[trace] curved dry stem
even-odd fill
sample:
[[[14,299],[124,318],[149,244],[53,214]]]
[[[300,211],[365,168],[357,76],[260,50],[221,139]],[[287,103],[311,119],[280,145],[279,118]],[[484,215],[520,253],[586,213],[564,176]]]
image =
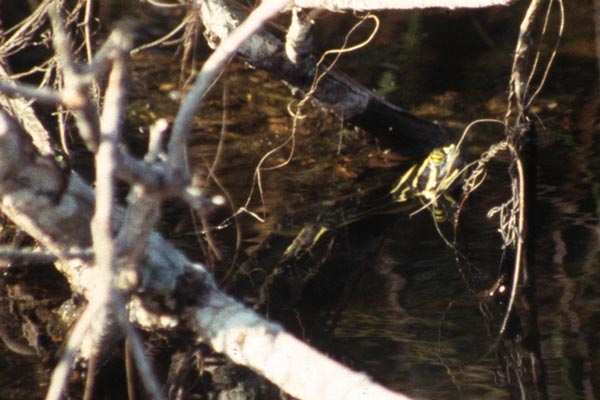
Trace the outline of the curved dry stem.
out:
[[[98,319],[99,315],[105,314],[106,302],[99,300],[88,305],[78,320],[70,334],[63,355],[51,374],[50,384],[46,395],[45,400],[60,400],[65,387],[73,364],[78,351],[82,344],[93,322]]]
[[[517,170],[518,194],[518,205],[519,203],[517,234],[515,240],[516,253],[515,256],[515,263],[513,268],[511,288],[511,292],[506,310],[499,333],[500,337],[504,334],[513,308],[521,273],[522,265],[524,239],[525,215],[525,179],[523,165],[518,155],[517,151],[513,146],[509,144],[509,148],[514,159]]]
[[[56,0],[44,0],[27,18],[1,34],[5,38],[10,35],[2,44],[0,47],[0,59],[4,59],[30,45],[32,37],[44,24],[49,7]]]
[[[358,21],[348,32],[345,36],[342,46],[337,49],[331,49],[324,52],[314,68],[318,71],[321,66],[329,55],[334,54],[334,59],[320,73],[316,74],[309,89],[292,111],[292,101],[288,106],[288,111],[292,116],[292,125],[291,132],[287,139],[282,143],[269,151],[261,157],[255,169],[251,188],[244,205],[236,213],[244,212],[256,218],[257,213],[249,212],[248,208],[252,199],[255,188],[257,188],[263,208],[265,204],[262,182],[262,171],[268,171],[278,169],[288,165],[291,161],[295,152],[296,142],[296,135],[299,121],[305,118],[301,111],[304,106],[311,100],[318,87],[320,81],[330,72],[338,61],[342,54],[354,51],[364,47],[373,40],[379,28],[379,18],[373,15],[367,14]],[[348,43],[353,33],[369,19],[374,21],[375,25],[372,31],[366,39],[359,43],[348,47]],[[291,148],[286,158],[280,163],[274,166],[268,167],[263,167],[263,164],[274,154],[284,149],[291,143]],[[264,213],[262,218],[257,218],[261,223],[265,218]]]
[[[132,56],[144,50],[164,44],[167,41],[174,36],[185,27],[188,22],[188,18],[186,18],[172,30],[163,36],[153,41],[139,46],[133,49],[130,53]]]
[[[222,284],[228,281],[233,274],[234,273],[237,262],[242,246],[243,236],[240,223],[237,214],[232,216],[233,222],[235,228],[236,236],[236,240],[234,253],[229,266],[220,282]],[[233,208],[233,200],[231,196],[227,190],[216,175],[213,175],[213,179],[218,188],[222,191],[228,203]]]
[[[216,170],[222,157],[225,139],[227,130],[226,125],[228,117],[227,111],[228,103],[228,87],[226,83],[223,87],[222,102],[222,109],[221,129],[218,143],[212,163],[207,169],[208,169],[207,177],[205,181],[205,185],[207,188],[210,184],[211,179],[216,181]],[[207,221],[205,212],[200,208],[198,212],[203,231],[205,235],[208,246],[218,260],[222,259],[223,255],[214,239]],[[195,234],[199,235],[195,214],[192,214]]]
[[[366,46],[372,41],[379,29],[380,22],[378,17],[371,14],[367,14],[360,19],[348,32],[344,37],[344,41],[341,47],[337,49],[331,49],[324,52],[316,64],[316,70],[320,70],[319,69],[329,55],[334,54],[335,56],[331,63],[325,67],[323,71],[316,75],[309,89],[297,105],[296,111],[291,113],[294,117],[294,125],[296,124],[297,118],[301,116],[301,109],[307,102],[311,100],[320,82],[333,68],[341,56],[343,54],[361,49]],[[369,19],[373,21],[375,25],[369,36],[366,39],[359,43],[348,47],[348,42],[352,34]]]
[[[92,11],[93,13],[92,6],[92,0],[85,0],[85,11],[83,23],[85,47],[88,63],[91,63],[93,58],[92,48],[91,29]]]
[[[558,36],[550,57],[543,72],[542,77],[539,84],[535,91],[530,97],[525,107],[530,107],[532,103],[539,94],[544,86],[548,75],[556,57],[561,40],[563,35],[565,23],[565,14],[563,0],[558,0],[560,20],[558,32]],[[552,0],[549,4],[546,19],[544,25],[544,32],[548,21],[552,6],[555,0]],[[533,67],[529,80],[533,78],[534,71]],[[536,55],[536,60],[537,62],[538,55]]]

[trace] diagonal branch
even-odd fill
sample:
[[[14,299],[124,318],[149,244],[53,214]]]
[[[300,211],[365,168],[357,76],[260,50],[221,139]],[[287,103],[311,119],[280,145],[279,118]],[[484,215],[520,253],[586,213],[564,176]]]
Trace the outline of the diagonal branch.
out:
[[[269,322],[222,293],[206,269],[191,262],[156,233],[152,233],[137,270],[137,284],[128,305],[131,319],[146,329],[174,330],[185,326],[197,334],[189,340],[206,341],[237,363],[253,369],[295,397],[302,399],[325,398],[314,393],[332,394],[334,399],[341,398],[340,394],[351,394],[353,398],[402,399],[407,397],[392,392],[374,383],[364,375],[354,372],[312,349],[284,331],[279,325]],[[15,120],[4,112],[0,112],[0,209],[61,261],[56,265],[66,277],[74,290],[88,297],[93,295],[97,283],[94,267],[81,259],[67,258],[67,249],[88,247],[91,242],[89,227],[94,207],[94,194],[92,188],[82,183],[77,174],[71,174],[65,186],[65,178],[58,166],[36,152],[29,138]],[[123,210],[116,206],[112,224],[117,230],[123,223]],[[306,358],[307,363],[299,362]]]
[[[451,9],[460,8],[478,8],[501,5],[508,5],[516,0],[293,0],[294,6],[305,8],[320,8],[332,11],[363,11],[386,10],[402,10],[428,8],[447,8]]]
[[[176,170],[187,171],[187,159],[186,155],[187,137],[191,128],[194,116],[200,105],[201,101],[225,66],[235,54],[240,46],[257,31],[262,28],[267,21],[278,13],[287,4],[289,0],[265,0],[252,12],[238,28],[223,40],[219,46],[206,61],[190,91],[186,96],[177,114],[172,131],[172,137],[168,146],[169,157],[174,164]]]

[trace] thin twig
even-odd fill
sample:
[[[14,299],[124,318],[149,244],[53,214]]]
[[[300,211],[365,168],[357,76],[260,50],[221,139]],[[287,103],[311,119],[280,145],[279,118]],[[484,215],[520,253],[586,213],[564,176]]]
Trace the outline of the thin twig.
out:
[[[191,128],[194,116],[209,88],[222,69],[233,56],[241,44],[263,26],[266,21],[278,13],[287,4],[289,0],[265,0],[252,12],[244,22],[225,39],[206,61],[190,91],[186,96],[180,108],[173,124],[172,135],[168,148],[169,157],[175,169],[185,174],[187,170],[187,158],[186,154],[187,136]]]
[[[62,95],[52,90],[45,88],[40,88],[36,86],[22,83],[17,84],[13,81],[11,82],[0,82],[0,92],[1,92],[8,96],[21,96],[27,99],[33,99],[41,103],[53,105],[63,104],[65,99]]]
[[[43,24],[50,5],[56,0],[44,0],[29,16],[28,18],[13,27],[7,31],[3,32],[3,35],[13,34],[9,38],[4,41],[0,47],[0,58],[3,59],[21,50],[30,44],[33,36]]]
[[[514,244],[516,252],[512,275],[511,289],[509,301],[500,329],[500,337],[504,334],[513,309],[524,261],[524,243],[533,238],[528,237],[526,225],[526,208],[533,205],[525,203],[527,195],[526,190],[527,183],[523,165],[521,150],[518,148],[523,140],[532,140],[532,138],[522,138],[523,124],[528,124],[530,119],[529,107],[543,86],[556,54],[556,48],[561,38],[564,25],[564,12],[562,1],[559,0],[560,22],[557,42],[544,71],[539,85],[533,94],[530,94],[530,82],[535,72],[539,55],[539,49],[528,75],[527,70],[527,58],[530,52],[530,39],[533,31],[536,18],[542,6],[546,0],[532,0],[522,21],[512,66],[507,112],[505,116],[505,126],[508,145],[516,170],[512,184],[513,196],[510,202],[510,217],[504,218],[502,213],[506,207],[500,207],[501,217],[501,223],[508,221],[509,227],[502,226],[501,231],[505,236],[505,246]],[[513,112],[513,100],[516,105],[517,113],[513,123],[509,125],[509,120]],[[549,9],[546,17],[548,17],[553,0],[549,0]],[[546,28],[546,22],[543,27],[542,38]],[[525,131],[528,134],[530,128]]]
[[[136,397],[135,393],[135,374],[133,369],[134,363],[133,363],[131,346],[130,341],[132,339],[126,338],[124,347],[125,367],[127,387],[127,400],[135,400]]]
[[[54,263],[57,259],[57,257],[51,253],[37,249],[31,248],[25,248],[17,249],[0,247],[0,261],[4,263],[24,263],[39,264]],[[91,261],[93,257],[93,253],[91,249],[83,249],[79,251],[71,249],[61,254],[67,259],[80,259],[84,261]]]
[[[151,399],[158,400],[164,400],[165,398],[163,394],[157,378],[151,363],[146,354],[146,350],[144,346],[141,338],[125,315],[126,304],[119,292],[114,299],[115,306],[121,311],[117,317],[129,343],[129,348],[133,356],[140,377],[143,385]]]
[[[60,2],[56,2],[56,8],[50,8],[48,11],[53,31],[53,43],[54,49],[64,71],[68,75],[76,76],[77,72],[76,64],[73,57],[72,50],[72,45],[65,28],[63,18],[61,17],[58,9]]]
[[[93,354],[88,361],[87,370],[87,375],[85,381],[85,387],[83,395],[82,400],[93,400],[93,390],[95,382],[96,371],[97,365],[97,355]]]
[[[526,106],[529,107],[538,95],[544,86],[550,70],[554,62],[554,60],[558,52],[558,48],[561,42],[564,30],[565,22],[565,14],[563,0],[557,0],[558,2],[560,19],[556,42],[553,49],[549,59],[547,63],[537,88],[534,93],[530,95]],[[549,18],[549,14],[551,10],[554,0],[552,0],[549,5],[548,10],[548,14],[547,19]]]
[[[145,0],[149,3],[154,6],[162,8],[173,8],[182,7],[185,5],[180,2],[178,2],[174,4],[161,2],[156,0]]]
[[[67,382],[70,372],[79,348],[83,342],[89,329],[92,324],[100,315],[104,308],[100,301],[95,301],[87,306],[75,325],[69,336],[63,355],[52,373],[48,390],[46,395],[45,400],[59,400]]]
[[[168,40],[175,35],[180,31],[186,26],[188,22],[188,20],[186,17],[181,23],[168,33],[161,37],[153,41],[139,46],[130,51],[130,55],[134,55],[144,50],[157,46],[164,44]]]
[[[92,50],[91,31],[90,27],[92,16],[92,0],[86,0],[85,7],[85,11],[83,23],[84,27],[84,32],[86,55],[87,55],[88,63],[92,63],[92,56],[93,58]]]
[[[512,274],[511,290],[509,300],[500,330],[500,336],[504,335],[513,308],[521,273],[523,260],[523,248],[525,240],[525,194],[525,177],[522,162],[515,148],[509,144],[509,148],[514,159],[517,170],[518,194],[518,200],[519,208],[518,212],[517,229],[518,233],[515,240],[516,253],[515,256],[515,262]]]
[[[37,250],[38,249],[22,249],[0,248],[0,270],[10,267],[12,263],[50,264],[56,261],[56,257],[50,253]]]
[[[100,330],[104,330],[106,326],[108,307],[111,303],[111,295],[115,260],[112,233],[112,219],[114,204],[114,176],[116,147],[118,143],[120,114],[123,103],[124,70],[122,62],[116,61],[110,77],[105,102],[105,106],[101,120],[101,138],[96,156],[96,191],[95,212],[91,226],[98,282],[94,295],[84,314],[87,318],[81,317],[76,326],[78,334],[83,338],[75,337],[75,329],[68,340],[71,345],[63,356],[64,362],[59,363],[52,376],[51,385],[47,395],[47,400],[59,398],[65,385],[74,357],[85,336],[89,334],[89,330],[92,321],[100,322]],[[89,317],[90,309],[99,314]]]
[[[83,65],[80,79],[86,82],[93,82],[96,78],[104,73],[111,66],[111,62],[116,58],[121,57],[123,53],[130,52],[133,45],[132,37],[135,24],[130,21],[125,21],[120,23],[113,30],[107,39],[94,56],[89,65]]]
[[[114,61],[105,98],[105,103],[101,121],[101,140],[96,159],[96,213],[92,222],[92,230],[96,255],[97,268],[102,271],[104,276],[108,281],[107,288],[110,294],[111,301],[105,305],[112,305],[115,309],[117,319],[130,341],[138,369],[145,387],[151,397],[158,400],[163,398],[158,382],[143,349],[143,344],[126,317],[125,310],[125,302],[114,286],[116,271],[116,248],[112,224],[114,209],[115,187],[115,172],[118,167],[116,157],[120,136],[120,125],[124,111],[125,83],[126,75],[124,61],[125,53],[121,53]],[[145,241],[146,236],[138,239]]]
[[[509,119],[513,112],[513,100],[515,100],[518,109],[517,124],[521,117],[525,115],[526,98],[528,91],[526,73],[526,59],[529,40],[533,27],[535,17],[545,0],[532,0],[528,8],[521,24],[513,61],[511,79],[509,84],[510,88],[507,111],[505,118],[505,124],[507,128],[510,126]]]
[[[303,8],[324,8],[333,11],[350,11],[397,10],[402,10],[420,8],[447,8],[451,9],[458,8],[478,8],[511,4],[514,0],[418,0],[329,0],[325,1],[321,0],[294,0],[293,5]]]

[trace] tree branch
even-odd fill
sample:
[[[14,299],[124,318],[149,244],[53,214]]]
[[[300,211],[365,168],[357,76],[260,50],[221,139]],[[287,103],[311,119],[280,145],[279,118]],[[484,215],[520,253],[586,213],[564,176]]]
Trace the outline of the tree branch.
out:
[[[314,393],[334,394],[336,399],[348,388],[353,388],[355,398],[402,399],[407,397],[392,392],[375,384],[362,374],[354,372],[311,349],[299,340],[284,332],[280,326],[267,321],[222,293],[204,267],[192,263],[157,234],[152,232],[138,268],[135,290],[129,303],[130,319],[146,329],[162,328],[172,330],[184,326],[196,332],[198,341],[205,340],[236,362],[255,370],[295,397],[303,399],[328,398]],[[93,190],[82,182],[76,174],[72,173],[66,186],[60,169],[36,152],[29,138],[15,120],[4,112],[0,112],[0,209],[61,260],[57,266],[66,277],[74,290],[88,297],[93,295],[97,283],[95,268],[83,259],[68,259],[66,249],[87,247],[90,243],[89,224],[93,211],[94,197]],[[117,207],[112,218],[114,227],[119,228],[123,221],[123,211]],[[352,386],[341,387],[337,381],[327,377],[346,377],[341,382]],[[311,361],[307,364],[299,362],[304,358]]]
[[[502,5],[508,5],[516,0],[293,0],[293,5],[302,8],[315,8],[326,9],[332,11],[364,11],[387,10],[400,10],[430,8],[446,8],[450,9],[463,8],[479,8]]]
[[[362,128],[377,138],[384,147],[392,149],[400,153],[418,156],[428,154],[432,148],[440,146],[450,138],[450,134],[442,127],[436,124],[419,118],[384,100],[333,68],[323,76],[315,90],[311,91],[313,99],[322,107],[338,116],[346,123]],[[241,45],[237,51],[239,55],[255,67],[268,71],[274,76],[283,80],[295,88],[295,92],[301,95],[311,90],[311,86],[316,76],[324,73],[325,67],[317,68],[314,61],[295,63],[287,57],[284,44],[277,38],[262,29]],[[226,0],[207,0],[200,3],[199,11],[205,30],[205,36],[210,39],[209,44],[216,46],[227,38],[245,18],[245,13],[230,6]]]

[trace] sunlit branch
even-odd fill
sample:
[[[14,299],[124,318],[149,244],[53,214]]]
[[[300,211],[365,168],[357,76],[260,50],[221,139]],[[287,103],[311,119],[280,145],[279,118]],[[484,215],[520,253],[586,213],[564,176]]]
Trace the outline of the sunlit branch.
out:
[[[183,173],[187,170],[187,160],[186,153],[187,137],[192,126],[192,122],[202,100],[218,75],[227,63],[234,55],[243,42],[250,37],[263,26],[265,22],[278,13],[289,2],[286,0],[265,0],[254,10],[243,23],[226,38],[220,44],[206,61],[189,93],[184,98],[173,125],[172,136],[168,146],[169,157],[175,168]]]
[[[49,89],[44,88],[40,88],[36,86],[22,83],[16,84],[13,82],[8,82],[4,81],[0,83],[0,92],[1,92],[8,96],[22,96],[28,99],[34,99],[40,103],[54,105],[63,104],[65,100],[61,94]]]
[[[507,5],[512,3],[517,0],[293,0],[293,5],[298,7],[307,8],[320,8],[332,11],[346,11],[350,10],[359,11],[382,10],[386,9],[391,10],[401,10],[427,8],[446,8],[450,9],[461,8],[480,8],[501,5]]]
[[[78,352],[93,322],[101,315],[98,314],[106,310],[101,301],[96,301],[89,304],[77,321],[70,334],[65,347],[63,355],[51,375],[50,384],[45,399],[48,400],[60,400],[62,394],[66,385],[70,372]]]
[[[38,5],[38,6],[29,16],[28,18],[15,26],[3,32],[5,39],[0,46],[0,58],[5,58],[24,48],[37,30],[42,26],[45,20],[48,9],[52,3],[55,3],[55,0],[45,0]],[[6,38],[7,34],[11,37]]]

